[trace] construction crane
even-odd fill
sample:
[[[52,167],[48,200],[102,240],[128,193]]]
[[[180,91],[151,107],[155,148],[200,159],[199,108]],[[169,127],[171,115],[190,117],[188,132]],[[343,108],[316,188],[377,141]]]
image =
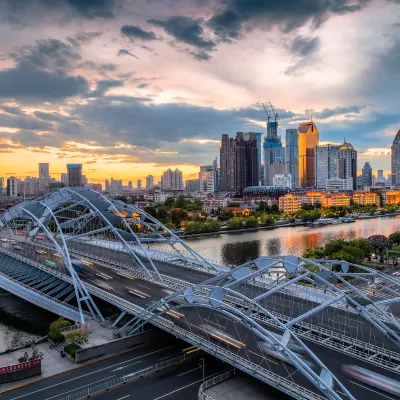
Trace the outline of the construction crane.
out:
[[[269,101],[269,104],[274,114],[275,118],[275,122],[277,122],[278,115],[275,111],[271,103]]]
[[[268,125],[271,118],[270,114],[269,113],[263,103],[261,103],[266,114],[267,114],[268,120]]]

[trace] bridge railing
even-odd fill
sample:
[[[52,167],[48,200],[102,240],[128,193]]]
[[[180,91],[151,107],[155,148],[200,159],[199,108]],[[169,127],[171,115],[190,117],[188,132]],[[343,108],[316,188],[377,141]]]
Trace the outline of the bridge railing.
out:
[[[198,396],[198,400],[214,400],[214,398],[206,393],[205,392],[207,389],[218,384],[219,383],[224,381],[230,378],[235,375],[235,369],[233,369],[207,380],[200,386]]]

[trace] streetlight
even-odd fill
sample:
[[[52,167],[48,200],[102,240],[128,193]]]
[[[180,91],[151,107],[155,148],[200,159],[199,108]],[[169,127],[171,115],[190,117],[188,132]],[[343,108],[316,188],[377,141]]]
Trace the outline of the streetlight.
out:
[[[199,360],[202,362],[199,366],[202,370],[202,376],[203,376],[202,378],[203,384],[205,380],[205,360],[206,359],[202,358]]]

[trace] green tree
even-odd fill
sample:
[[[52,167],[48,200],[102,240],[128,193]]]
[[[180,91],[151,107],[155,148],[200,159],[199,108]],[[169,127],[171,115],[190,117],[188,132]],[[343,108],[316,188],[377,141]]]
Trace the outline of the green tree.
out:
[[[313,259],[320,259],[324,258],[325,254],[323,248],[315,248],[313,249],[309,249],[304,253],[303,257]]]
[[[227,225],[228,229],[232,230],[239,229],[243,227],[243,221],[244,219],[240,217],[235,217],[233,218],[232,218],[227,221]]]
[[[178,227],[181,226],[182,221],[186,220],[188,217],[188,215],[184,210],[180,209],[173,209],[171,213],[171,221],[174,225]]]
[[[337,239],[329,242],[324,246],[324,251],[326,255],[330,258],[332,258],[331,255],[340,251],[345,247],[347,243],[342,239]]]
[[[349,242],[349,245],[352,246],[356,247],[362,250],[364,254],[364,258],[366,258],[370,257],[373,252],[374,249],[367,239],[363,238],[358,238],[360,239],[355,239]]]
[[[230,202],[229,204],[228,202],[228,207],[240,207],[240,202]]]
[[[258,221],[256,217],[252,216],[245,220],[245,227],[248,228],[254,228],[258,226]]]
[[[60,329],[64,328],[65,327],[71,326],[71,323],[67,320],[61,317],[60,317],[50,325],[49,329],[48,336],[51,340],[58,341],[63,340],[65,336],[61,333]]]
[[[88,335],[88,333],[80,330],[73,330],[75,331],[71,331],[64,334],[65,339],[71,342],[72,343],[80,346],[81,345],[87,344],[89,340]]]
[[[168,207],[169,209],[175,206],[175,199],[173,198],[167,198],[164,202],[164,206]]]
[[[175,207],[180,208],[185,208],[186,204],[185,196],[181,195],[176,199],[175,203]]]
[[[281,212],[280,211],[278,205],[274,204],[273,204],[271,208],[271,213],[277,214]]]
[[[389,236],[389,240],[395,245],[396,245],[400,244],[400,231],[396,231],[398,232],[395,232],[390,235]]]

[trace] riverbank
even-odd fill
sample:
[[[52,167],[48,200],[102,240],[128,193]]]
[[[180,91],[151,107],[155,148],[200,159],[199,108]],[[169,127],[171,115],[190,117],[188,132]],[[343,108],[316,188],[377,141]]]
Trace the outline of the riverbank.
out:
[[[293,222],[276,223],[271,225],[261,224],[256,227],[252,228],[243,228],[231,230],[225,227],[221,228],[219,232],[208,232],[191,234],[187,234],[183,233],[178,235],[182,240],[188,239],[206,237],[213,236],[217,236],[222,234],[237,233],[243,233],[264,230],[274,229],[286,227],[310,226],[310,223],[300,222],[297,221]],[[379,215],[362,215],[354,219],[358,220],[377,219],[382,218],[399,216],[400,212],[394,212],[396,213],[391,213]]]

